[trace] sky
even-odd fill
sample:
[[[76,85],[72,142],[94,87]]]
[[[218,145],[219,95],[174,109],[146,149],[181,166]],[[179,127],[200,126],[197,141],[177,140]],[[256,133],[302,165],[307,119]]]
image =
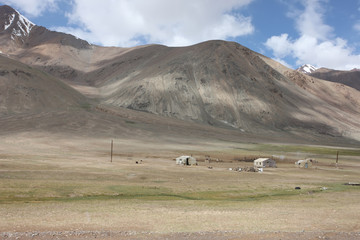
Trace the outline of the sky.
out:
[[[270,57],[291,68],[296,68],[304,64],[310,64],[315,66],[341,70],[350,70],[354,68],[360,68],[360,0],[221,0],[100,0],[0,0],[0,5],[5,4],[10,5],[35,24],[46,27],[51,30],[69,33],[96,45],[107,46],[129,47],[146,44],[161,44],[169,46],[188,46],[204,41],[216,39],[234,41],[266,56]]]

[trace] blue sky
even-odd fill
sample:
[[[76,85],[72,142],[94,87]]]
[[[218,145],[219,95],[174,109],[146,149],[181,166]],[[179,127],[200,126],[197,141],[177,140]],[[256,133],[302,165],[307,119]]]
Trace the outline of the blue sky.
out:
[[[225,0],[221,1],[213,0],[104,0],[4,0],[0,2],[12,6],[34,23],[58,31],[70,33],[91,43],[106,46],[130,47],[136,45],[156,43],[171,46],[185,46],[208,40],[219,39],[235,41],[251,49],[274,59],[292,68],[308,63],[318,67],[325,67],[335,69],[347,69],[360,68],[360,0]]]

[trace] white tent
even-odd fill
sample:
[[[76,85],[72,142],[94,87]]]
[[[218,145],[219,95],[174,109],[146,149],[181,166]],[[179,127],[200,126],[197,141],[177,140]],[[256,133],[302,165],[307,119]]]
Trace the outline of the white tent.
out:
[[[195,158],[191,156],[181,156],[177,158],[176,159],[176,164],[181,165],[197,165],[197,161],[196,158]]]

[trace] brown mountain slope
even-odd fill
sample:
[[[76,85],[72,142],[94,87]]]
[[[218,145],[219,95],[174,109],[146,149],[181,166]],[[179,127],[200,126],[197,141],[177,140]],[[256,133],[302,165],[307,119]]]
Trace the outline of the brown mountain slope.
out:
[[[283,67],[283,71],[277,70],[275,62],[247,49],[236,43],[217,41],[210,41],[189,47],[179,48],[169,48],[162,46],[148,46],[141,49],[136,49],[111,60],[105,66],[87,74],[86,78],[98,88],[103,102],[110,105],[134,109],[170,117],[216,125],[225,125],[235,127],[245,131],[256,132],[265,130],[276,131],[308,131],[339,136],[345,134],[358,134],[359,124],[357,120],[360,115],[359,103],[359,93],[351,89],[312,78]]]
[[[50,75],[6,57],[0,55],[0,114],[7,114],[29,112],[34,112],[62,110],[74,107],[79,108],[87,105],[88,100],[82,95],[64,83],[55,78]]]
[[[51,58],[58,62],[53,65],[51,61],[42,68],[52,74],[73,83],[79,90],[91,88],[91,93],[95,93],[100,102],[113,106],[144,111],[164,116],[219,126],[231,126],[247,132],[280,131],[290,131],[326,134],[334,136],[344,136],[358,138],[359,130],[359,124],[357,120],[359,116],[359,94],[346,88],[340,93],[336,84],[327,84],[320,80],[297,74],[288,69],[284,72],[277,71],[262,56],[247,49],[238,44],[219,41],[212,41],[189,47],[179,48],[170,48],[163,46],[153,45],[130,49],[116,49],[116,57],[110,57],[110,52],[108,48],[95,47],[91,50],[81,50],[63,58]],[[89,63],[83,62],[83,67],[71,68],[72,62],[79,58],[84,59],[92,59],[81,57],[89,53],[93,56],[97,54],[101,56]],[[60,46],[58,52],[64,55],[66,48],[71,52],[72,48],[65,46]],[[304,81],[317,82],[304,88]],[[66,62],[71,62],[67,67]],[[78,62],[75,66],[81,66]],[[337,96],[338,98],[326,96]]]
[[[308,107],[301,102],[297,103],[299,111],[294,115],[301,121],[310,123],[321,122],[327,126],[331,126],[339,135],[359,139],[360,133],[360,122],[357,120],[360,119],[360,92],[354,89],[339,83],[335,83],[318,79],[289,69],[274,61],[265,57],[262,58],[271,66],[287,77],[292,81],[306,93],[306,100],[308,104]]]
[[[356,89],[360,91],[360,70],[348,71],[342,71],[322,68],[310,74],[310,76],[329,81],[334,82],[340,83],[351,87]]]

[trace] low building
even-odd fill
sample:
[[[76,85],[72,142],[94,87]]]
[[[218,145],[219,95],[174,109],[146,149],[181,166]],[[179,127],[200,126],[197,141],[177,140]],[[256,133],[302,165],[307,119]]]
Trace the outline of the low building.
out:
[[[254,161],[254,167],[259,168],[272,167],[276,167],[276,161],[270,158],[259,158],[255,160]]]
[[[177,158],[176,159],[176,164],[181,165],[197,165],[197,161],[196,158],[195,158],[191,156],[181,156]]]

